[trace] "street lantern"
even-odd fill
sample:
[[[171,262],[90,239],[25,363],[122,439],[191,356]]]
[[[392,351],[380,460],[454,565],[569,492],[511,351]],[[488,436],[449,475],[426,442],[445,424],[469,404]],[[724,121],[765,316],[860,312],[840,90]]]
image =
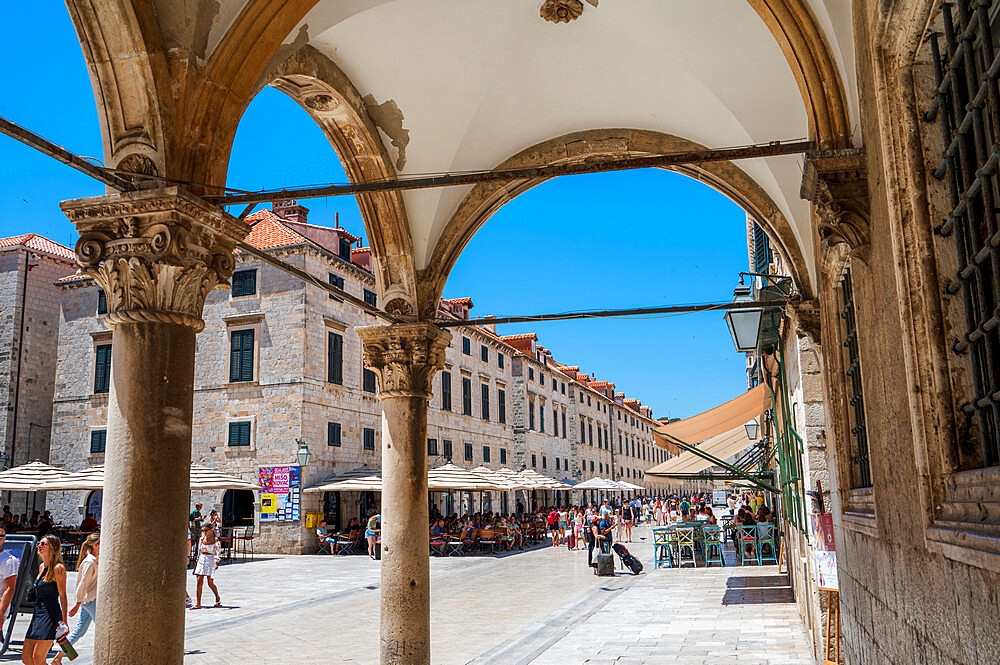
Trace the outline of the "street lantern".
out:
[[[301,438],[297,438],[296,440],[299,445],[296,453],[299,465],[304,468],[309,465],[311,460],[311,453],[308,447]]]
[[[759,433],[759,425],[756,420],[752,420],[744,425],[746,431],[747,437],[751,442],[757,440]]]
[[[756,350],[760,334],[763,309],[759,307],[728,310],[724,316],[731,333],[737,352],[752,352]],[[734,291],[734,303],[753,302],[752,287],[740,285]]]

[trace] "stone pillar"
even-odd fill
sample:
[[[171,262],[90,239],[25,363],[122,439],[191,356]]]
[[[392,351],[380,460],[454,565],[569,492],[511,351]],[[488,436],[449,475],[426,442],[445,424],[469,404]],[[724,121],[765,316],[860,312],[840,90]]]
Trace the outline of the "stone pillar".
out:
[[[106,292],[108,308],[106,322],[113,330],[101,556],[94,663],[112,665],[142,662],[182,665],[184,652],[184,589],[193,396],[195,334],[205,326],[200,316],[209,289],[226,286],[234,268],[233,249],[250,228],[178,187],[63,202],[62,207],[81,235],[75,249],[82,273],[93,277]]]
[[[356,329],[364,346],[364,362],[379,378],[379,398],[383,407],[382,466],[382,581],[381,588],[380,661],[381,665],[430,665],[430,592],[428,544],[429,528],[426,443],[428,403],[434,375],[444,366],[445,350],[452,335],[429,323],[406,323]]]

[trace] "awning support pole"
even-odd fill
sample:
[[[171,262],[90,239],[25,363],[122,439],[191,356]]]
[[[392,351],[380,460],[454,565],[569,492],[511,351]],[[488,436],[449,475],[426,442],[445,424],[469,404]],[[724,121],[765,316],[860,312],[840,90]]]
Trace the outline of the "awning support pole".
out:
[[[699,447],[685,442],[669,434],[660,434],[671,442],[683,449],[691,452],[698,456],[711,462],[715,465],[721,466],[733,474],[775,494],[780,494],[781,492],[771,484],[761,480],[753,475],[700,449]]]

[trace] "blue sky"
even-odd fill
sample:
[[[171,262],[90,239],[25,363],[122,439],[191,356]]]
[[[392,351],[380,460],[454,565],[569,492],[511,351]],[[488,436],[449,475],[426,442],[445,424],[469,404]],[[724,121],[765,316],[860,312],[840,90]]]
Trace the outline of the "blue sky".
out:
[[[647,170],[559,178],[542,184],[503,207],[476,235],[454,268],[444,296],[474,298],[474,315],[505,315],[725,301],[731,299],[738,272],[746,269],[745,214],[735,204],[707,187],[682,176],[662,171]],[[704,410],[745,390],[744,358],[735,352],[720,313],[636,319],[594,320],[501,326],[500,333],[535,332],[557,360],[617,384],[618,390],[653,407],[656,416],[683,417]],[[0,114],[81,155],[103,158],[93,93],[75,33],[62,2],[17,3],[0,27],[5,50],[2,65],[6,94],[0,98]],[[245,189],[347,181],[343,170],[321,131],[295,103],[276,90],[266,89],[253,101],[240,125],[232,155],[228,184]],[[0,135],[0,237],[35,231],[72,247],[75,232],[58,207],[60,200],[104,194],[103,185]],[[312,222],[333,225],[334,213],[353,234],[363,234],[359,211],[353,197],[306,200]],[[43,71],[59,81],[58,86],[37,87]]]

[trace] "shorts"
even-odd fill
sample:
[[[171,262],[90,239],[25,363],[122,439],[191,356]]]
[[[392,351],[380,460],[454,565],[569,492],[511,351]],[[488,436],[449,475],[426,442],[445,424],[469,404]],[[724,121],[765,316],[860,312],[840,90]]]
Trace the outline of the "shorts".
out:
[[[377,535],[377,532],[369,530],[365,530],[365,537],[367,538],[372,537]]]

